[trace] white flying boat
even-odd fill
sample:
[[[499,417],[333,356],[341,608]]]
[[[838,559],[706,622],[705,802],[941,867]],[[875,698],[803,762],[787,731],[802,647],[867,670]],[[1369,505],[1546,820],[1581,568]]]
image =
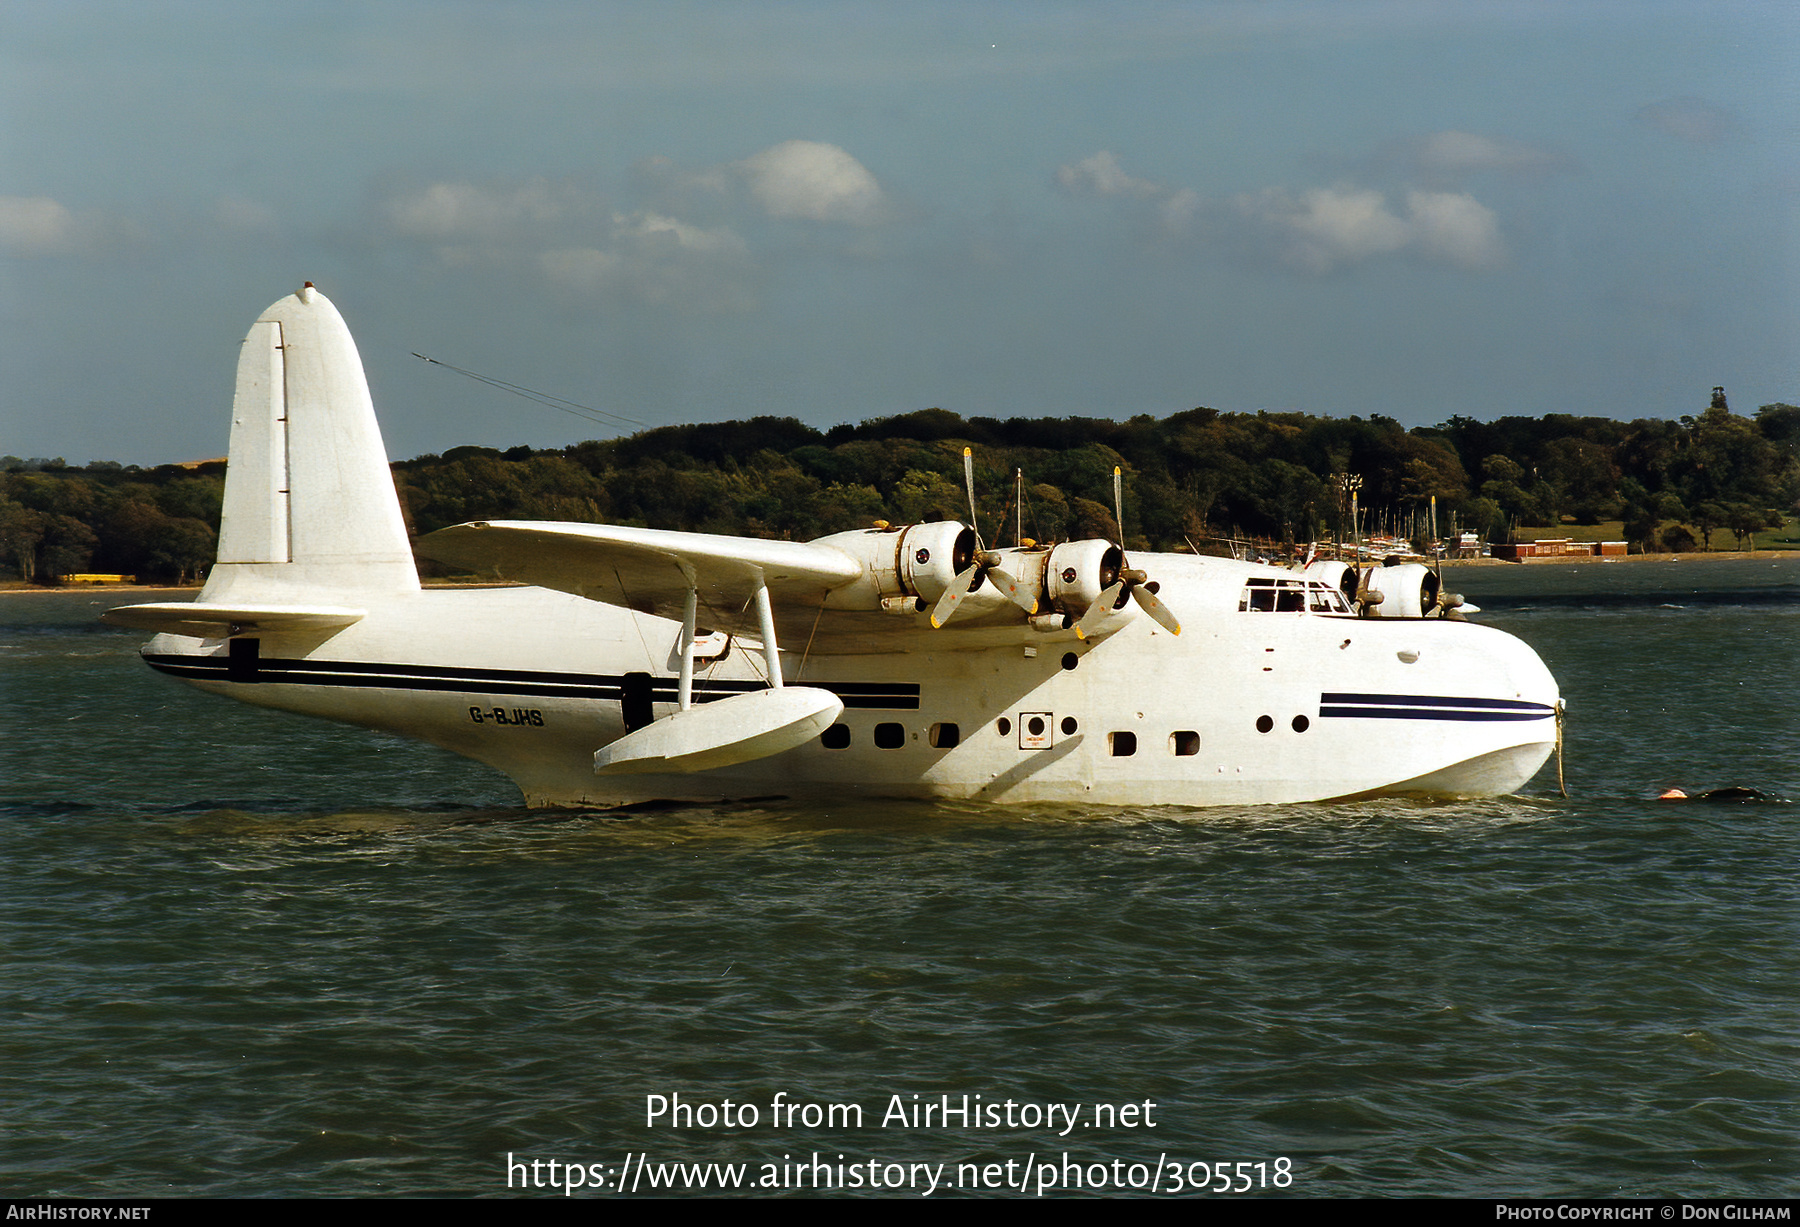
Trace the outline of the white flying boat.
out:
[[[239,360],[217,561],[197,601],[116,608],[104,620],[157,633],[142,652],[150,667],[218,695],[419,738],[503,770],[533,806],[608,806],[654,799],[872,795],[1028,802],[1203,805],[1302,802],[1381,795],[1469,797],[1511,793],[1531,779],[1555,747],[1562,706],[1555,681],[1531,648],[1505,633],[1463,621],[1429,569],[1417,564],[1362,571],[1326,562],[1299,571],[1210,557],[1126,554],[1107,539],[991,550],[958,521],[870,527],[800,543],[583,523],[478,521],[409,541],[357,348],[337,309],[310,285],[270,307],[249,331]],[[417,554],[520,587],[423,589],[413,560]]]

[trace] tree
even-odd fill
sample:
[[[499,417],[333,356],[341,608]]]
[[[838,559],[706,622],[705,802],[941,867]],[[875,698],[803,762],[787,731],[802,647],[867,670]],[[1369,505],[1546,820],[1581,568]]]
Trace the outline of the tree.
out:
[[[1779,527],[1782,521],[1778,514],[1746,503],[1735,503],[1726,508],[1726,525],[1736,537],[1738,550],[1754,549],[1754,534],[1769,528]]]
[[[1567,507],[1577,522],[1592,524],[1610,518],[1619,511],[1618,487],[1620,472],[1611,460],[1610,449],[1579,438],[1563,438],[1552,441],[1546,448],[1545,477],[1557,491],[1559,504]]]
[[[43,515],[10,499],[0,498],[0,555],[18,570],[21,579],[29,583],[35,578],[38,547],[44,535]]]
[[[1121,535],[1111,510],[1102,503],[1084,498],[1075,498],[1071,504],[1074,521],[1070,535],[1072,539],[1104,538],[1114,542],[1120,541]]]
[[[896,514],[891,518],[898,523],[966,517],[966,509],[959,511],[959,505],[966,503],[966,494],[942,474],[912,470],[893,489],[890,504]]]
[[[1628,544],[1637,546],[1643,552],[1653,552],[1657,547],[1657,533],[1661,523],[1654,498],[1637,479],[1625,478],[1620,483],[1619,491],[1622,507],[1623,531]]]
[[[51,514],[44,517],[44,535],[38,547],[37,572],[54,580],[70,574],[87,571],[93,550],[98,542],[95,533],[79,520],[71,516]]]
[[[1800,407],[1783,403],[1762,406],[1758,411],[1755,418],[1757,428],[1764,438],[1784,449],[1791,455],[1800,454]]]
[[[199,579],[216,555],[217,535],[209,525],[199,520],[187,517],[171,518],[147,559],[148,566],[144,569],[154,574],[174,576],[177,585]]]
[[[1661,540],[1666,550],[1673,552],[1691,551],[1696,543],[1692,533],[1686,526],[1679,524],[1671,524],[1661,532]]]
[[[1716,503],[1702,502],[1692,510],[1691,520],[1694,526],[1700,530],[1703,549],[1710,552],[1712,533],[1725,524],[1727,518],[1725,510]]]

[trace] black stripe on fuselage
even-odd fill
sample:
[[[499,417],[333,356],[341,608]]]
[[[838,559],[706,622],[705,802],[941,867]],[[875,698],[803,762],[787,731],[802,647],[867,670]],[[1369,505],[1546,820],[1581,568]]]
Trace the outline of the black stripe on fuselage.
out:
[[[496,695],[621,700],[624,683],[623,675],[364,662],[271,658],[232,662],[228,657],[146,653],[143,657],[152,668],[178,678],[201,681],[346,687]],[[804,684],[837,694],[847,708],[918,710],[920,689],[917,683],[810,682]],[[701,703],[766,688],[762,681],[694,679],[693,699]],[[650,683],[652,701],[676,702],[678,681],[674,676],[655,676]]]
[[[1518,721],[1537,720],[1555,716],[1555,707],[1532,701],[1445,696],[1428,696],[1327,692],[1321,694],[1319,717],[1475,721]]]

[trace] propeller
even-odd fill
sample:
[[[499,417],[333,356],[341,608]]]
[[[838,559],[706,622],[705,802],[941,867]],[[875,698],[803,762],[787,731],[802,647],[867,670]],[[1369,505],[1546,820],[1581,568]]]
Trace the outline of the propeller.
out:
[[[1104,589],[1084,613],[1074,628],[1078,637],[1084,640],[1094,635],[1103,623],[1124,607],[1128,600],[1135,601],[1141,609],[1171,633],[1178,636],[1182,631],[1179,622],[1157,595],[1160,587],[1142,571],[1122,565],[1113,584]],[[1122,474],[1119,466],[1115,466],[1113,477],[1115,500],[1115,515],[1121,538],[1124,536],[1122,506]]]
[[[942,628],[966,596],[979,589],[984,579],[991,578],[998,590],[1029,614],[1036,612],[1037,594],[1016,577],[1000,568],[1005,556],[983,547],[977,522],[972,453],[972,448],[965,447],[963,455],[965,482],[970,508],[970,525],[976,534],[976,546],[971,564],[955,576],[931,610],[931,623],[934,628]]]
[[[1174,635],[1182,633],[1180,623],[1157,595],[1159,588],[1141,569],[1121,568],[1117,582],[1102,591],[1074,627],[1078,637],[1084,640],[1093,636],[1103,623],[1124,607],[1128,600],[1135,601],[1143,611]]]

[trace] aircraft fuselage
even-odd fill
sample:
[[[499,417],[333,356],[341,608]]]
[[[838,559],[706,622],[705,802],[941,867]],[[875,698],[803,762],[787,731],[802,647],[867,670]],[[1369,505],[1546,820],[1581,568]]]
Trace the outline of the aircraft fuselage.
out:
[[[1186,624],[1178,638],[1143,617],[1095,643],[1064,634],[986,647],[961,645],[946,631],[943,650],[782,657],[787,682],[836,692],[846,709],[821,739],[763,760],[699,774],[594,775],[593,753],[631,728],[674,712],[681,623],[538,588],[430,589],[394,596],[342,630],[204,641],[163,634],[145,648],[148,664],[201,688],[247,702],[414,736],[494,766],[516,780],[530,805],[612,805],[654,798],[708,799],[752,795],[870,795],[1177,805],[1294,802],[1383,793],[1486,795],[1513,791],[1529,780],[1554,748],[1556,686],[1536,656],[1521,642],[1493,628],[1445,620],[1241,611],[1224,598],[1208,615],[1192,608],[1178,573],[1212,573],[1228,599],[1254,564],[1151,556],[1167,601]],[[766,686],[758,643],[733,638],[722,657],[695,667],[695,704]]]

